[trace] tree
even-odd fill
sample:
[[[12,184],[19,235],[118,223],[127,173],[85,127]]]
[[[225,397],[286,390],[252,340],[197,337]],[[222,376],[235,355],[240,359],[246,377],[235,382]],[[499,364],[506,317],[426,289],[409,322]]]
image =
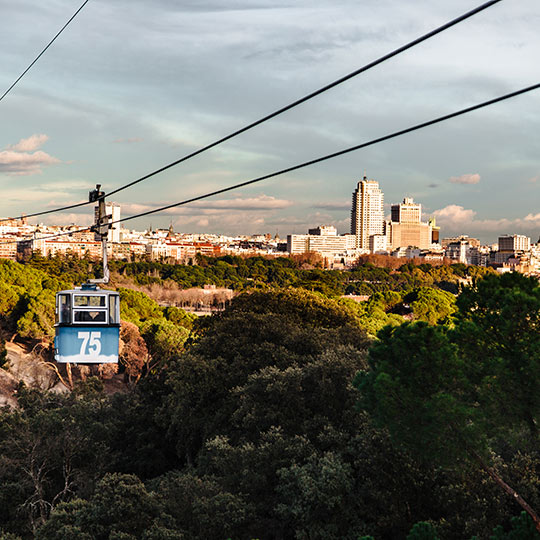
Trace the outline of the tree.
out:
[[[396,328],[387,327],[379,333],[379,339],[369,351],[369,371],[360,373],[354,382],[361,394],[360,405],[369,412],[378,423],[387,427],[395,440],[413,451],[421,458],[455,469],[464,469],[471,464],[482,469],[529,514],[540,528],[540,521],[534,509],[511,487],[504,481],[490,462],[492,454],[486,431],[485,412],[480,409],[476,401],[475,381],[467,377],[470,371],[454,343],[450,342],[448,328],[429,326],[424,323],[408,323]]]
[[[404,301],[409,303],[413,311],[415,318],[419,320],[434,324],[445,319],[451,315],[456,311],[455,304],[455,297],[451,294],[442,290],[426,287],[421,287],[416,289],[412,292],[405,296]]]
[[[119,361],[125,368],[129,381],[138,381],[142,374],[143,369],[148,361],[148,350],[146,344],[139,331],[138,327],[134,324],[123,320],[120,331],[121,346],[119,354]]]
[[[499,430],[503,425],[509,432],[516,433],[516,426],[521,424],[527,427],[534,444],[538,444],[539,436],[540,398],[540,286],[537,279],[524,276],[518,273],[509,273],[501,276],[489,275],[463,290],[457,301],[459,310],[454,338],[464,359],[479,359],[469,363],[469,376],[476,386],[486,417],[497,419],[493,429]]]
[[[154,361],[164,365],[173,358],[177,358],[184,350],[184,345],[189,335],[189,330],[170,321],[157,319],[152,319],[142,324],[141,331],[147,345]]]
[[[346,539],[356,540],[364,525],[353,500],[357,495],[354,488],[355,480],[353,467],[342,456],[335,452],[326,452],[321,455],[313,454],[302,464],[293,463],[288,466],[278,470],[279,483],[277,489],[281,499],[277,506],[277,513],[288,523],[294,524],[295,538]]]
[[[17,322],[17,328],[18,332],[22,337],[35,338],[51,337],[54,333],[54,329],[55,293],[50,290],[42,290],[36,296],[26,295],[22,298],[26,305],[24,313]]]
[[[164,513],[171,518],[175,530],[183,533],[183,537],[195,540],[206,540],[212,538],[241,538],[250,526],[252,506],[243,496],[233,494],[224,489],[216,479],[208,476],[200,476],[189,470],[183,472],[173,471],[148,483],[149,487],[156,495],[156,499],[162,508]]]
[[[493,536],[491,536],[491,540],[540,540],[540,534],[534,525],[534,523],[526,513],[527,512],[523,512],[518,516],[511,518],[511,528],[509,532],[505,532],[502,526],[497,526],[493,532]]]
[[[431,523],[425,522],[417,522],[413,527],[410,532],[407,536],[407,540],[440,540],[437,534],[435,529]]]
[[[177,439],[179,449],[190,463],[208,437],[229,432],[234,411],[238,408],[239,398],[235,391],[250,382],[259,384],[259,379],[250,380],[250,376],[263,377],[265,369],[274,369],[288,376],[286,381],[291,381],[295,373],[294,368],[307,369],[319,356],[332,349],[342,347],[354,347],[357,352],[351,361],[351,354],[342,356],[351,377],[361,364],[367,340],[365,334],[358,327],[352,313],[337,303],[303,291],[268,291],[239,295],[226,312],[201,321],[198,339],[186,354],[169,367],[168,383],[170,392],[163,410],[163,420]],[[311,394],[311,399],[320,410],[320,404]],[[287,399],[282,392],[276,397]],[[266,412],[272,417],[272,406]],[[328,371],[334,365],[329,362]]]
[[[13,411],[5,409],[0,412],[0,517],[3,524],[19,532],[33,532],[48,519],[50,511],[62,502],[70,499],[76,493],[85,494],[104,470],[107,459],[104,430],[102,424],[104,409],[103,395],[89,388],[88,384],[65,396],[31,390],[21,385],[18,390],[19,410]]]
[[[6,342],[3,336],[0,335],[0,368],[4,368],[8,362],[6,346]]]
[[[180,540],[184,537],[179,532],[168,529],[160,519],[161,509],[154,496],[136,476],[112,473],[105,475],[98,483],[95,491],[89,500],[76,499],[61,505],[51,513],[51,517],[37,532],[36,539],[41,540],[66,540],[70,538],[94,539],[99,540],[112,539],[135,540],[141,538],[160,538],[167,538]]]

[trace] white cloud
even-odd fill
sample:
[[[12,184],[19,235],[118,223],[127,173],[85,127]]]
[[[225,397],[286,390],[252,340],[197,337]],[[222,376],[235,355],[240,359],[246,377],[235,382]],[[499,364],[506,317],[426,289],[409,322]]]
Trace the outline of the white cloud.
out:
[[[258,196],[242,198],[198,201],[181,206],[171,208],[159,213],[171,215],[198,214],[220,215],[231,210],[243,211],[257,211],[261,212],[279,210],[290,207],[294,202],[283,199],[278,199],[272,196],[262,195]],[[141,204],[133,203],[131,204],[122,204],[121,207],[122,214],[131,215],[153,210],[163,205],[159,204]]]
[[[531,222],[535,224],[536,225],[540,226],[540,213],[538,213],[534,215],[532,214],[528,214],[524,219],[525,222]]]
[[[441,225],[450,226],[452,227],[470,223],[473,221],[476,214],[473,210],[465,210],[462,206],[454,205],[449,205],[444,208],[437,210],[433,213],[434,216]]]
[[[501,234],[513,234],[517,233],[534,234],[536,229],[540,228],[540,213],[534,214],[530,213],[522,218],[506,219],[508,218],[492,219],[476,219],[476,211],[457,205],[449,205],[441,209],[434,211],[433,215],[436,219],[437,223],[441,228],[444,236],[451,233],[462,234],[468,234],[472,233],[477,234],[481,232]]]
[[[196,231],[232,234],[238,234],[246,231],[253,233],[268,232],[272,228],[272,221],[277,212],[292,205],[291,201],[262,194],[250,197],[239,197],[232,199],[227,199],[198,201],[190,204],[169,209],[155,214],[156,219],[160,216],[175,216],[173,223],[176,229],[192,232]],[[150,211],[160,207],[159,203],[145,204],[121,204],[122,218]],[[155,217],[151,215],[144,218],[151,220]]]
[[[48,136],[43,134],[37,134],[25,139],[21,139],[17,144],[8,146],[6,150],[0,151],[0,172],[12,176],[24,176],[42,173],[43,167],[53,165],[61,162],[60,160],[42,151],[37,149],[48,140]]]
[[[475,184],[479,183],[481,178],[479,174],[475,173],[476,174],[464,174],[458,177],[452,177],[448,180],[452,183],[461,184]]]
[[[217,215],[194,215],[178,216],[174,222],[175,229],[194,232],[201,228],[208,232],[232,234],[245,233],[243,234],[267,232],[268,226],[266,223],[266,218],[261,216],[259,212],[246,212],[239,216],[238,214],[224,213]]]
[[[278,199],[272,196],[260,195],[255,197],[228,199],[217,200],[199,201],[190,204],[191,206],[199,208],[237,210],[268,210],[283,209],[291,206],[294,202],[282,199]]]
[[[44,144],[49,138],[46,134],[35,134],[25,139],[21,139],[17,144],[8,146],[7,149],[17,152],[31,152],[36,150]]]

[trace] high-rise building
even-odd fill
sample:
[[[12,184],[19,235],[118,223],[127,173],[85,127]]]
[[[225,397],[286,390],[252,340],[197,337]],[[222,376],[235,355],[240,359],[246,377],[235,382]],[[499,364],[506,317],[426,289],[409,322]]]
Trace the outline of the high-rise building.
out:
[[[370,237],[374,235],[383,235],[385,232],[384,228],[383,193],[379,187],[378,181],[370,180],[365,176],[357,185],[352,197],[351,224],[351,234],[356,236],[356,248],[370,250]]]
[[[405,197],[402,203],[391,205],[391,221],[387,225],[388,243],[392,249],[405,248],[410,246],[422,249],[429,249],[432,242],[432,228],[430,223],[425,223],[421,222],[421,204],[415,203],[411,197]]]
[[[414,203],[413,198],[405,197],[402,203],[391,205],[391,221],[401,223],[421,223],[421,204]]]
[[[530,251],[531,247],[530,237],[522,235],[515,234],[513,235],[506,235],[498,237],[498,250],[494,255],[494,262],[498,264],[507,262],[510,258],[517,258],[521,253]]]
[[[529,237],[522,235],[515,234],[513,235],[509,235],[499,236],[498,241],[499,251],[529,251],[531,242]]]

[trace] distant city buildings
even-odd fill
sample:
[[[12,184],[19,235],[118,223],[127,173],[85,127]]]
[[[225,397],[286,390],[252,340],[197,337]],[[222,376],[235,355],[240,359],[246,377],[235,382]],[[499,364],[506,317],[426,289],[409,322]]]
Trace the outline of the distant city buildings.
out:
[[[111,224],[107,247],[109,257],[113,259],[138,260],[143,259],[185,264],[195,262],[198,255],[214,256],[229,255],[251,256],[255,255],[274,256],[316,253],[323,257],[326,267],[339,268],[354,264],[360,255],[371,253],[390,255],[401,258],[418,258],[430,263],[446,261],[494,267],[499,272],[516,271],[540,276],[540,242],[532,245],[529,237],[517,234],[500,236],[496,245],[482,246],[479,240],[468,236],[442,237],[434,218],[422,222],[422,205],[409,197],[391,205],[389,219],[385,220],[383,207],[384,195],[378,182],[363,176],[352,195],[350,234],[339,235],[335,226],[328,224],[310,228],[306,234],[288,234],[285,243],[276,235],[240,235],[232,237],[222,235],[187,233],[175,233],[172,227],[140,232],[121,228],[121,207],[113,202],[106,205],[106,214]],[[25,219],[1,221],[0,226],[0,258],[15,259],[27,257],[36,251],[46,256],[66,254],[97,259],[101,257],[101,244],[92,232],[79,226],[55,227],[43,225],[29,225]]]
[[[315,252],[326,258],[330,266],[355,260],[359,255],[367,253],[392,255],[401,258],[419,258],[429,262],[441,262],[445,260],[467,264],[491,266],[501,272],[514,270],[523,272],[540,274],[540,246],[531,244],[529,238],[521,235],[506,235],[499,238],[498,246],[481,246],[480,241],[465,235],[441,238],[440,229],[432,217],[426,222],[422,222],[422,206],[410,197],[405,197],[401,203],[391,205],[390,220],[384,221],[383,207],[384,195],[377,181],[368,179],[365,175],[358,183],[352,197],[351,222],[351,234],[339,236],[336,229],[330,225],[326,225],[311,229],[305,235],[287,235],[287,251],[292,254]]]

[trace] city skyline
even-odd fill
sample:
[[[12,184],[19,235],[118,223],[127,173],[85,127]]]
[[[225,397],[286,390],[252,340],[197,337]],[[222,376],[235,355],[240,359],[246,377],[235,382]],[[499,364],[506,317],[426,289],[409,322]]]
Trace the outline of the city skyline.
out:
[[[151,4],[92,0],[40,61],[0,105],[0,115],[6,128],[0,136],[0,183],[3,193],[0,215],[12,216],[84,200],[98,182],[107,192],[212,141],[415,38],[480,4],[463,0],[452,3],[420,0],[412,8],[396,1],[355,3],[351,1],[285,3],[254,1],[175,3],[163,0]],[[534,92],[475,113],[245,190],[125,225],[135,228],[174,226],[178,230],[223,233],[299,233],[323,223],[332,223],[342,233],[349,231],[350,191],[364,173],[380,183],[386,199],[385,219],[392,205],[409,196],[422,203],[424,217],[435,216],[443,235],[468,234],[493,243],[500,234],[524,234],[536,241],[540,235],[540,162],[535,145],[540,92]],[[535,83],[540,7],[537,2],[506,0],[372,71],[205,155],[146,182],[111,200],[122,205],[124,215],[149,209],[271,172],[435,117]],[[6,45],[0,51],[3,68],[0,83],[5,89],[80,4],[63,0],[44,5],[26,0],[4,6],[2,29]],[[74,213],[42,217],[46,223],[90,223],[93,211],[88,206]]]

